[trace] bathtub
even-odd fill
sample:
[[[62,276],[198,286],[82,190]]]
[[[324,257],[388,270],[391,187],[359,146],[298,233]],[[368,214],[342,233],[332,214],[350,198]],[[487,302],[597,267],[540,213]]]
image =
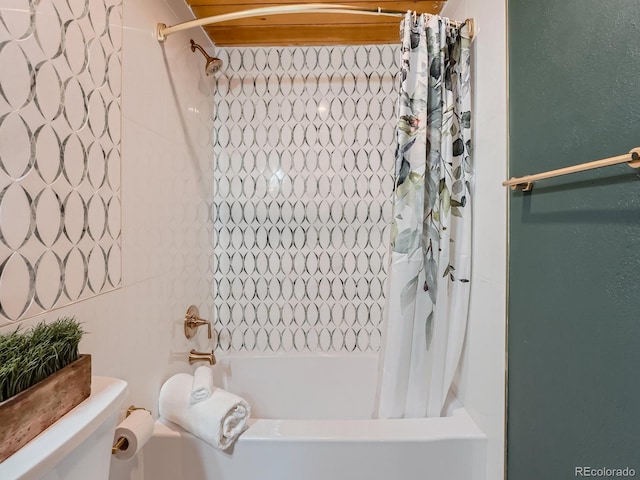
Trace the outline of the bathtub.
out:
[[[377,354],[326,355],[281,355],[263,356],[234,354],[221,359],[214,368],[217,384],[247,399],[253,408],[251,424],[232,448],[225,452],[214,449],[178,426],[162,419],[156,422],[153,436],[136,459],[129,475],[112,475],[112,480],[416,480],[485,480],[486,438],[462,406],[453,403],[448,416],[440,418],[383,420],[372,419],[377,370]]]

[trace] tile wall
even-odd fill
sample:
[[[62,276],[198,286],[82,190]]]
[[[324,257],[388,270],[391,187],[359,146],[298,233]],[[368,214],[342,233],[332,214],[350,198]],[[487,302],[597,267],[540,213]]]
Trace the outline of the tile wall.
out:
[[[67,2],[2,0],[0,12],[0,168],[0,326],[116,288],[121,285],[121,200],[120,195],[121,123],[122,6],[120,0],[76,1]]]
[[[265,352],[379,351],[391,220],[395,143],[395,112],[397,100],[399,45],[350,47],[226,48],[217,52],[226,64],[218,75],[213,98],[214,194],[211,216],[214,228],[212,265],[214,302],[218,347],[223,350]]]
[[[15,232],[30,232],[29,240],[19,252],[32,264],[33,276],[48,265],[47,275],[34,277],[35,293],[19,324],[24,327],[70,314],[79,318],[87,332],[80,345],[81,352],[92,354],[93,373],[128,380],[131,402],[157,411],[157,393],[163,381],[174,373],[193,370],[187,361],[190,348],[206,350],[213,346],[202,332],[190,342],[183,336],[181,323],[189,304],[196,304],[205,318],[210,316],[213,300],[207,271],[212,250],[212,227],[208,207],[212,200],[212,79],[204,75],[204,58],[189,51],[190,37],[212,51],[208,38],[199,30],[172,35],[163,46],[153,37],[157,21],[172,24],[193,18],[182,0],[123,0],[120,7],[108,0],[0,0],[0,73],[0,107],[18,133],[0,134],[0,152],[6,171],[0,167],[1,189],[16,183],[25,195],[13,195],[8,209],[0,199],[0,232],[7,233],[10,247],[22,241]],[[3,305],[18,305],[10,311],[16,319],[28,295],[29,275],[4,269],[1,283]],[[92,295],[95,277],[91,243],[102,223],[101,206],[106,205],[104,238],[97,243],[107,253],[107,280],[99,295]],[[67,267],[74,266],[77,258],[85,259],[70,280],[71,304],[65,292],[53,303],[60,286],[59,260],[37,263],[39,256],[58,255],[64,268],[67,249],[81,250],[67,261]],[[110,240],[120,225],[121,260],[109,256],[109,247],[99,243]],[[40,217],[62,226],[56,243],[40,229]],[[122,115],[109,117],[109,109],[111,96],[118,97]],[[65,94],[64,85],[88,110],[84,116]],[[106,103],[104,123],[93,123],[94,112],[103,112],[100,98]],[[120,200],[120,218],[108,208],[114,195]],[[40,141],[53,141],[53,147],[32,146],[40,127]],[[18,324],[7,318],[0,332],[13,331]],[[117,46],[119,63],[110,48],[117,32],[121,32]],[[97,168],[100,149],[105,150],[104,170]],[[56,136],[63,142],[70,135],[61,159]],[[68,204],[62,221],[60,205],[72,191]],[[113,153],[121,152],[121,162],[111,162]],[[35,296],[51,311],[42,312]],[[71,50],[65,54],[60,37]],[[76,248],[66,233],[74,240],[82,236]],[[84,292],[78,297],[77,292],[84,281]],[[40,74],[46,83],[39,84]],[[18,77],[27,83],[16,83]]]

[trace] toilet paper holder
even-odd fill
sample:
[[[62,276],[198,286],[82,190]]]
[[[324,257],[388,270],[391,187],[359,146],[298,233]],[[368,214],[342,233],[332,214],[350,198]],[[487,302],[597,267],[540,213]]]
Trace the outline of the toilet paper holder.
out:
[[[114,455],[120,451],[126,451],[129,446],[128,440],[124,437],[120,437],[115,442],[112,447],[112,455]],[[133,405],[128,407],[126,413],[125,418],[129,417],[133,411],[140,410],[145,410],[151,414],[150,410],[141,407],[137,407]]]
[[[114,455],[118,453],[118,451],[125,451],[129,448],[129,444],[128,440],[124,437],[120,437],[114,444],[112,447],[112,455]]]

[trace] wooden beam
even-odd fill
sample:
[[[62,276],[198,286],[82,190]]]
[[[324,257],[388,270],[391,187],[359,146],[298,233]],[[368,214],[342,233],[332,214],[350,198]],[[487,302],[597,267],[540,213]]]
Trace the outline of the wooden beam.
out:
[[[265,16],[241,19],[225,22],[223,26],[248,25],[259,25],[263,26],[278,25],[308,25],[331,24],[377,24],[394,22],[399,24],[399,21],[387,16],[374,16],[364,15],[358,16],[347,14],[323,13],[304,14],[305,13]],[[197,18],[201,18],[240,11],[249,9],[243,6],[231,5],[217,5],[215,6],[193,6],[193,11]],[[439,13],[440,7],[436,2],[420,2],[426,5],[421,9],[421,13]],[[386,8],[401,11],[409,10],[411,2],[389,2],[394,4]],[[264,4],[263,7],[276,6],[279,4]]]
[[[400,42],[399,23],[395,22],[390,24],[380,24],[375,26],[358,24],[342,25],[319,25],[293,26],[288,25],[282,26],[259,27],[254,26],[216,27],[204,27],[206,31],[217,46],[275,46],[298,45],[355,45],[378,44],[396,44]]]
[[[386,16],[379,16],[319,13],[306,14],[302,13],[256,17],[237,20],[203,27],[214,43],[220,46],[317,45],[347,45],[399,43],[399,31],[400,19]],[[187,0],[196,16],[200,18],[225,14],[256,8],[296,4],[318,3],[318,0],[252,0],[240,0],[236,3],[229,3],[234,0]],[[433,14],[439,13],[446,2],[442,0],[381,0],[376,2],[368,0],[324,0],[320,3],[347,5],[369,10],[381,9],[397,11],[414,11]]]
[[[211,0],[186,0],[190,6],[212,6],[229,5],[237,7],[255,8],[259,8],[270,5],[284,5],[313,3],[336,4],[362,7],[375,8],[379,7],[384,8],[390,8],[387,6],[397,3],[402,3],[411,4],[415,6],[423,6],[429,3],[438,3],[444,6],[445,0],[409,0],[401,2],[385,0],[377,1],[363,0],[280,0],[275,2],[272,0],[240,0],[236,3],[233,3],[228,0],[221,1]],[[411,10],[417,10],[414,6]]]

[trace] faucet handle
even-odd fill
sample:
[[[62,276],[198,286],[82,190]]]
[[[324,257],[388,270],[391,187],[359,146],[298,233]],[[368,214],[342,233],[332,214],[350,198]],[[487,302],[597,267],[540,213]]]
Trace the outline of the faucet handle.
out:
[[[212,337],[212,331],[211,322],[207,320],[203,319],[199,317],[199,310],[195,305],[191,305],[188,309],[185,315],[184,326],[184,332],[187,339],[191,339],[197,333],[197,328],[206,324],[208,327],[208,338],[211,339]]]

